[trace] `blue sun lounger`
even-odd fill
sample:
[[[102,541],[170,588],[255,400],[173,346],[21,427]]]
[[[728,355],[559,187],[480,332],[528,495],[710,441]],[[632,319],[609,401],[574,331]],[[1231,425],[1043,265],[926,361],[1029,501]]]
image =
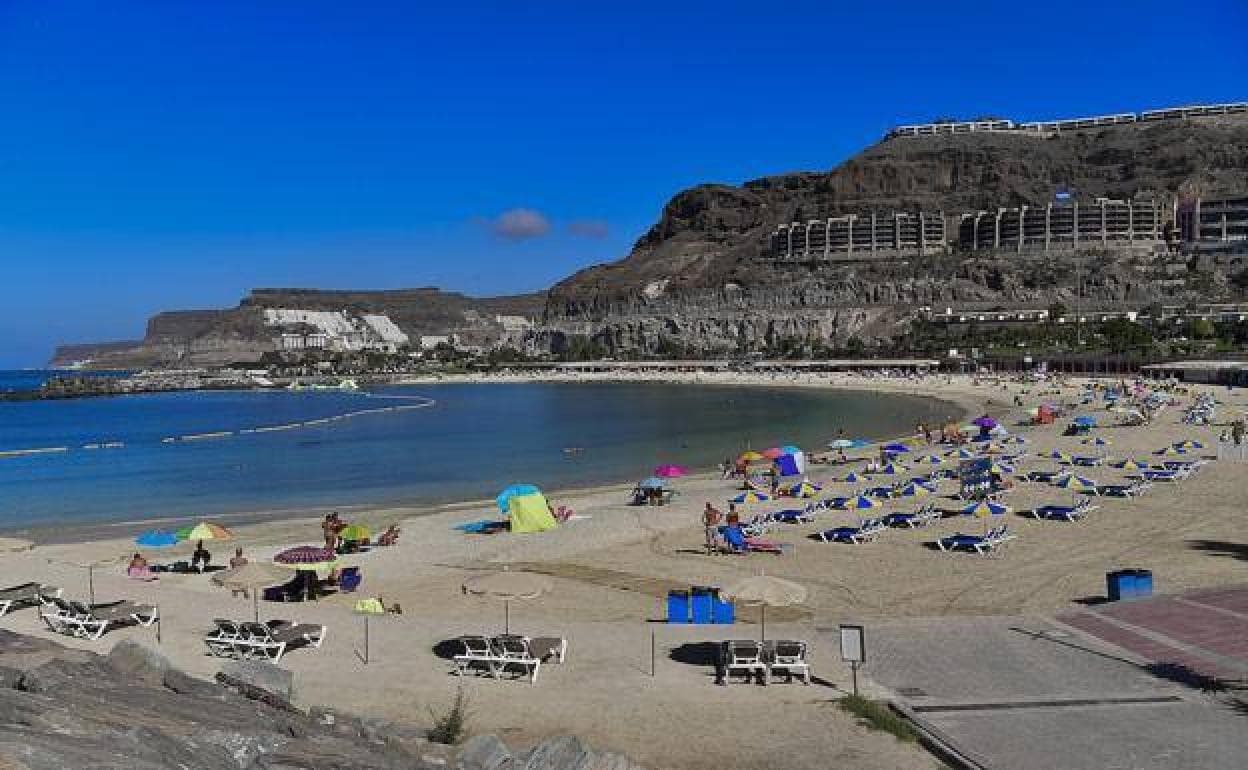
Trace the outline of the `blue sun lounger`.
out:
[[[1039,506],[1029,511],[1030,515],[1037,519],[1066,521],[1071,522],[1080,520],[1089,512],[1096,510],[1098,506],[1092,505],[1085,500],[1073,506],[1057,505],[1049,505]]]
[[[825,542],[844,542],[854,544],[863,544],[875,540],[886,527],[882,519],[864,519],[858,527],[839,527],[819,532],[819,538]]]
[[[1015,537],[1009,534],[1006,526],[1001,526],[992,530],[985,535],[973,535],[960,533],[936,540],[939,550],[948,552],[956,550],[971,550],[980,555],[986,554]]]

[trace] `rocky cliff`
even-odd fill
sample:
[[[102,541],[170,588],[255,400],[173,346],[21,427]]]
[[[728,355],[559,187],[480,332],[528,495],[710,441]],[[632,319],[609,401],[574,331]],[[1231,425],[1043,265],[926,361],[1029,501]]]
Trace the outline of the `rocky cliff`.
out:
[[[280,330],[265,323],[264,310],[274,308],[386,315],[408,336],[457,334],[470,344],[489,344],[505,335],[505,330],[495,319],[497,315],[531,317],[539,316],[545,299],[543,293],[490,298],[475,298],[431,288],[374,291],[360,290],[326,290],[287,288],[264,288],[254,290],[232,309],[172,311],[156,314],[148,322],[144,339],[136,343],[63,346],[56,351],[50,365],[63,366],[87,359],[91,368],[129,368],[211,366],[257,362],[265,352],[275,350],[275,340]]]
[[[1051,202],[1057,187],[1071,187],[1081,199],[1248,194],[1248,117],[1237,115],[1128,125],[1041,137],[1007,132],[899,138],[883,141],[829,171],[793,173],[757,179],[740,186],[704,185],[677,194],[665,207],[660,218],[622,261],[582,270],[549,290],[542,329],[533,336],[538,345],[560,347],[572,333],[589,335],[609,351],[654,353],[676,344],[711,351],[764,349],[779,339],[814,340],[834,347],[851,336],[885,340],[921,306],[980,304],[1044,306],[1055,300],[1070,300],[1075,291],[1075,258],[1088,262],[1088,254],[1032,257],[1013,254],[957,254],[897,261],[786,265],[767,259],[767,236],[777,224],[839,214],[923,210],[949,213]],[[1083,264],[1084,296],[1091,304],[1206,301],[1238,294],[1229,278],[1243,267],[1238,260],[1175,260],[1163,257],[1093,255],[1094,270]]]

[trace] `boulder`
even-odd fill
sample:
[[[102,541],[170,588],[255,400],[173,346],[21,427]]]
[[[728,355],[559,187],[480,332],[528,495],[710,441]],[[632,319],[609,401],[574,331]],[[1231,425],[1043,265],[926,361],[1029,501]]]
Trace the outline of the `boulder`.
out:
[[[587,770],[593,758],[593,754],[589,747],[577,736],[563,735],[547,739],[534,748],[530,753],[524,766],[524,770]]]
[[[266,661],[247,660],[227,661],[223,666],[218,676],[224,679],[227,684],[236,686],[240,684],[269,694],[287,702],[292,699],[294,687],[294,673]]]
[[[161,653],[132,639],[123,639],[115,644],[107,656],[108,663],[121,672],[151,685],[163,684],[166,672],[171,668],[169,660]]]
[[[510,770],[514,765],[514,758],[510,750],[505,743],[496,736],[491,734],[473,736],[465,742],[457,758],[455,767],[459,770]]]

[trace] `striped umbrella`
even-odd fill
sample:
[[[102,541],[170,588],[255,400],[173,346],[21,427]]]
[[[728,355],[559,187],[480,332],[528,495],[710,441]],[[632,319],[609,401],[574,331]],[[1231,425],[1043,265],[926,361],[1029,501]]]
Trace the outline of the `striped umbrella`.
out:
[[[1059,488],[1066,489],[1077,492],[1096,490],[1098,486],[1096,481],[1074,474],[1065,474],[1054,480],[1053,484]]]
[[[931,494],[935,491],[930,487],[919,483],[912,482],[903,487],[901,494],[902,496],[913,497],[924,497]]]
[[[988,472],[1001,475],[1013,473],[1015,472],[1015,468],[1009,464],[994,462],[988,467]]]
[[[1201,442],[1193,440],[1187,440],[1179,442],[1172,445],[1174,448],[1184,450],[1199,449],[1203,449],[1204,446]]]
[[[809,481],[803,481],[790,487],[788,490],[789,495],[796,498],[812,498],[822,491],[822,487]]]
[[[1067,453],[1060,450],[1054,450],[1046,456],[1064,464],[1069,464],[1073,463],[1072,457]]]
[[[962,514],[983,518],[993,516],[1000,516],[1010,512],[1010,507],[1003,504],[987,500],[976,503],[972,503],[961,510]]]
[[[976,454],[965,448],[960,448],[946,453],[946,457],[950,457],[961,460],[967,460],[976,458]]]
[[[777,447],[773,447],[762,450],[761,454],[764,458],[773,460],[785,455],[784,451]]]
[[[767,458],[758,452],[750,450],[743,453],[738,458],[738,460],[748,463],[756,462]]]
[[[192,527],[178,530],[176,534],[179,540],[229,540],[234,538],[233,533],[225,527],[209,522],[202,522]]]
[[[770,495],[763,492],[750,490],[731,498],[730,502],[738,504],[764,502],[770,500]]]
[[[683,466],[671,464],[659,465],[654,470],[654,475],[663,478],[675,478],[683,476],[688,473],[688,469]]]
[[[1081,441],[1082,444],[1092,446],[1107,446],[1112,443],[1107,439],[1099,436],[1094,438],[1086,438]]]
[[[920,464],[939,465],[944,463],[944,459],[937,455],[933,454],[922,456],[916,459],[915,462]]]
[[[844,479],[845,482],[854,483],[860,482],[862,478],[860,474],[851,471]]]
[[[883,506],[881,502],[864,494],[859,494],[845,503],[847,508],[856,509],[870,509]]]
[[[1114,468],[1133,470],[1144,470],[1150,468],[1149,463],[1136,460],[1132,458],[1126,458],[1112,464]]]
[[[906,466],[900,463],[888,463],[880,469],[880,473],[888,475],[897,475],[902,474],[909,470]]]
[[[1162,456],[1171,456],[1186,455],[1187,450],[1173,446],[1168,446],[1154,452],[1155,455]]]

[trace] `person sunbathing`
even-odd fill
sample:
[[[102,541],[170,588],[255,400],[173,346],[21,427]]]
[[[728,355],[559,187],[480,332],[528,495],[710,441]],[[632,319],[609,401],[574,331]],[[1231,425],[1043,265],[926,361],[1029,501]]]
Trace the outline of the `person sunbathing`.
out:
[[[132,578],[143,580],[156,580],[157,576],[153,574],[147,561],[140,553],[135,553],[129,563],[127,570],[127,575]]]
[[[397,525],[391,524],[378,539],[378,545],[383,546],[391,546],[396,544],[401,531]]]

